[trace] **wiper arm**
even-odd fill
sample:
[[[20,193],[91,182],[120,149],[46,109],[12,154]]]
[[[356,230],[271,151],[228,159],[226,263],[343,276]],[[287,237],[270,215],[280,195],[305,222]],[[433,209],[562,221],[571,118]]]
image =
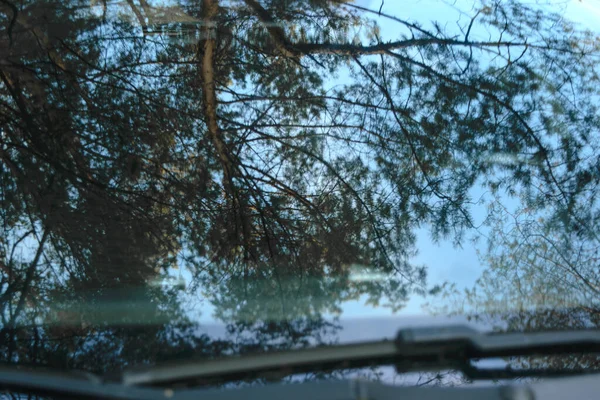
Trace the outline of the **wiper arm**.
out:
[[[228,357],[219,359],[169,364],[142,369],[125,371],[122,375],[122,383],[129,385],[161,385],[186,382],[232,381],[267,375],[284,376],[297,373],[344,369],[361,368],[377,365],[395,365],[398,372],[442,370],[459,370],[472,379],[497,379],[537,375],[564,375],[570,373],[582,373],[583,371],[549,370],[478,369],[472,366],[471,361],[484,358],[541,355],[554,355],[583,352],[600,352],[600,331],[596,330],[525,333],[482,333],[465,326],[404,329],[399,332],[395,341],[381,341],[322,347],[292,351],[270,353],[248,356]]]

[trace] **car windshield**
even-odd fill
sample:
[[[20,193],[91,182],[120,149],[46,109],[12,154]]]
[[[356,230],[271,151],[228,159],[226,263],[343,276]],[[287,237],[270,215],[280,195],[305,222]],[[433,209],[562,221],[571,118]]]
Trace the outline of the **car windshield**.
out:
[[[0,363],[112,374],[130,367],[394,337],[400,327],[465,323],[484,331],[517,332],[594,329],[600,321],[600,230],[596,223],[600,178],[600,103],[598,1],[425,0],[0,0]],[[598,359],[586,354],[557,359],[523,357],[505,361],[516,367],[552,366],[576,369],[596,369]],[[457,383],[456,378],[434,373],[409,382],[421,384]]]

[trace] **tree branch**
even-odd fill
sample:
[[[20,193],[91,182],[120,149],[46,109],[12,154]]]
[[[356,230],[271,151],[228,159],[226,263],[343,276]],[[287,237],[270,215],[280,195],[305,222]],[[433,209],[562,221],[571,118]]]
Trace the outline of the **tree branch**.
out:
[[[218,121],[217,108],[218,101],[216,93],[215,58],[217,47],[215,24],[210,23],[216,18],[219,10],[218,0],[202,0],[202,19],[205,23],[201,29],[201,38],[198,49],[202,87],[203,113],[206,119],[208,134],[216,152],[224,173],[223,179],[224,185],[228,190],[233,202],[234,213],[239,214],[243,237],[246,242],[249,237],[249,228],[247,219],[244,214],[244,208],[238,192],[233,181],[234,172],[236,168],[222,136]],[[249,251],[249,245],[245,249]]]
[[[471,24],[463,40],[447,38],[439,38],[413,24],[398,20],[404,24],[425,34],[427,38],[414,38],[366,46],[347,43],[293,43],[289,42],[283,30],[264,7],[256,0],[244,0],[245,4],[254,11],[269,33],[275,45],[277,52],[286,57],[297,58],[301,55],[325,54],[349,56],[368,55],[389,55],[390,51],[403,48],[420,47],[429,45],[452,46],[460,46],[472,48],[509,47],[518,47],[546,49],[550,49],[550,46],[530,44],[525,42],[497,41],[469,41],[468,37],[471,29]],[[565,49],[554,48],[553,50],[567,52]],[[354,7],[361,9],[363,7]]]
[[[133,2],[133,0],[127,0],[127,3],[132,10],[141,26],[143,34],[145,35],[148,31],[148,29],[144,17],[140,11]]]
[[[0,2],[10,8],[12,12],[12,16],[7,30],[7,34],[9,38],[9,43],[10,47],[12,47],[13,41],[12,33],[17,20],[18,15],[19,11],[16,5],[12,3],[7,0],[0,0]],[[6,12],[7,11],[3,10],[2,11],[6,13]]]
[[[247,6],[251,8],[268,31],[273,41],[278,52],[285,57],[296,58],[299,56],[298,51],[290,44],[285,36],[285,32],[276,22],[267,11],[260,4],[257,0],[244,0]]]
[[[293,44],[294,48],[305,54],[333,54],[349,56],[388,54],[389,51],[412,47],[421,47],[429,45],[454,46],[462,46],[479,48],[490,47],[534,47],[528,44],[516,42],[498,41],[475,42],[441,38],[421,38],[419,39],[409,39],[378,44],[369,46],[357,45],[342,43],[297,43]]]
[[[8,329],[12,329],[16,326],[16,321],[24,306],[31,284],[33,280],[34,274],[39,262],[39,260],[43,252],[45,243],[48,237],[49,233],[49,228],[45,228],[39,243],[39,245],[33,260],[27,270],[20,297],[14,312],[11,317],[7,325]]]
[[[202,81],[202,89],[203,111],[206,121],[209,136],[214,146],[224,171],[225,179],[231,186],[233,167],[218,124],[216,87],[214,66],[215,60],[215,55],[217,46],[215,34],[211,24],[206,23],[202,27],[201,33],[202,37],[199,48],[200,64],[200,70]],[[202,17],[203,21],[210,21],[214,20],[218,12],[218,2],[211,0],[203,0]]]

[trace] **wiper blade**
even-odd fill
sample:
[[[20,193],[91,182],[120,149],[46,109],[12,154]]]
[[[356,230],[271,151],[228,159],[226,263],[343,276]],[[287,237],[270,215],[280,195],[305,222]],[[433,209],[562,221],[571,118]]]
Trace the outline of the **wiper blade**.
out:
[[[378,365],[395,365],[398,372],[449,370],[459,370],[472,379],[497,379],[539,375],[564,375],[583,371],[515,369],[479,369],[471,365],[472,361],[484,358],[501,358],[505,357],[600,352],[600,331],[596,330],[519,333],[482,333],[466,326],[447,326],[449,327],[417,328],[400,330],[395,341],[381,341],[332,346],[326,346],[300,350],[206,360],[163,365],[142,369],[125,371],[121,378],[125,385],[161,385],[177,383],[209,382],[215,380],[219,382],[239,380],[262,376],[284,376],[298,373],[359,368]]]
[[[0,366],[0,392],[8,391],[17,393],[56,396],[63,398],[86,399],[125,400],[144,399],[155,400],[165,400],[164,390],[148,388],[127,387],[121,384],[103,382],[101,378],[92,374],[56,373],[41,370],[29,369],[7,366]]]
[[[596,375],[564,379],[558,379],[526,385],[492,385],[485,387],[411,387],[393,386],[380,383],[360,380],[336,380],[321,382],[312,381],[290,384],[272,384],[230,388],[226,391],[221,388],[199,389],[154,389],[127,387],[123,385],[87,383],[80,387],[81,382],[77,383],[59,378],[55,382],[43,379],[39,373],[28,372],[11,381],[18,381],[25,394],[37,394],[80,399],[128,399],[151,400],[243,400],[248,399],[277,400],[284,398],[288,400],[329,400],[333,399],[342,400],[438,400],[442,399],[447,400],[509,400],[530,399],[561,400],[569,397],[579,399],[595,399],[600,389],[600,377]],[[3,384],[16,376],[0,368],[0,382]]]

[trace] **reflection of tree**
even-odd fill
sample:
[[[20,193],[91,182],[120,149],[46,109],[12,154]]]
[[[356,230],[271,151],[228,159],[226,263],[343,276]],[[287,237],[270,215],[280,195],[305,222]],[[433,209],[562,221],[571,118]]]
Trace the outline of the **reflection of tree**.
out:
[[[474,287],[462,293],[449,291],[453,300],[457,294],[460,302],[447,307],[446,311],[463,313],[500,331],[531,331],[600,328],[600,309],[598,301],[598,286],[600,282],[598,272],[598,252],[600,248],[596,233],[597,224],[592,220],[587,220],[587,225],[574,230],[570,227],[568,218],[544,217],[542,213],[535,213],[528,209],[509,210],[497,202],[492,209],[489,249],[482,259],[487,268]],[[576,354],[571,356],[549,357],[529,357],[512,360],[513,364],[522,367],[581,369],[600,368],[597,354]]]
[[[134,303],[138,297],[152,304],[147,316],[173,315],[173,324],[187,324],[177,298],[148,285],[174,267],[187,267],[218,304],[220,316],[247,324],[259,333],[262,322],[286,338],[292,322],[269,326],[264,315],[307,317],[317,321],[301,329],[300,341],[327,327],[319,319],[322,312],[335,310],[341,301],[367,294],[374,303],[387,296],[392,307],[401,307],[411,293],[424,291],[426,271],[407,262],[414,251],[414,228],[429,223],[435,237],[450,236],[458,241],[471,225],[469,190],[479,181],[495,190],[521,191],[530,207],[554,206],[553,215],[589,228],[581,211],[596,186],[594,136],[596,132],[594,41],[555,15],[547,15],[514,3],[485,2],[463,26],[459,37],[437,25],[430,28],[382,14],[396,29],[397,37],[387,38],[361,7],[337,2],[246,0],[235,5],[216,0],[190,0],[163,11],[144,1],[101,5],[98,13],[84,1],[23,1],[18,7],[9,0],[0,1],[0,11],[5,17],[0,44],[0,76],[2,243],[2,299],[3,335],[10,344],[4,358],[16,360],[28,347],[18,347],[13,328],[56,317],[45,313],[51,304],[100,304],[121,288],[120,301]],[[186,40],[168,42],[150,26],[168,11],[184,24],[200,21]],[[389,277],[384,281],[353,283],[347,278],[349,264],[369,265]],[[268,311],[258,299],[258,292],[281,298],[295,296],[286,308]],[[131,343],[130,362],[154,361],[159,355],[134,355],[135,341],[122,329],[121,341]],[[166,334],[175,327],[168,325],[146,335],[164,343],[179,343]],[[90,329],[85,315],[77,328],[83,336]],[[497,164],[498,155],[514,157],[520,162]],[[480,29],[487,28],[492,38],[477,39]],[[36,334],[44,341],[53,332],[38,329]],[[349,76],[334,88],[331,82],[339,75]],[[50,362],[48,357],[35,356],[31,362]],[[25,255],[11,250],[32,247]],[[139,293],[122,288],[142,287]]]

